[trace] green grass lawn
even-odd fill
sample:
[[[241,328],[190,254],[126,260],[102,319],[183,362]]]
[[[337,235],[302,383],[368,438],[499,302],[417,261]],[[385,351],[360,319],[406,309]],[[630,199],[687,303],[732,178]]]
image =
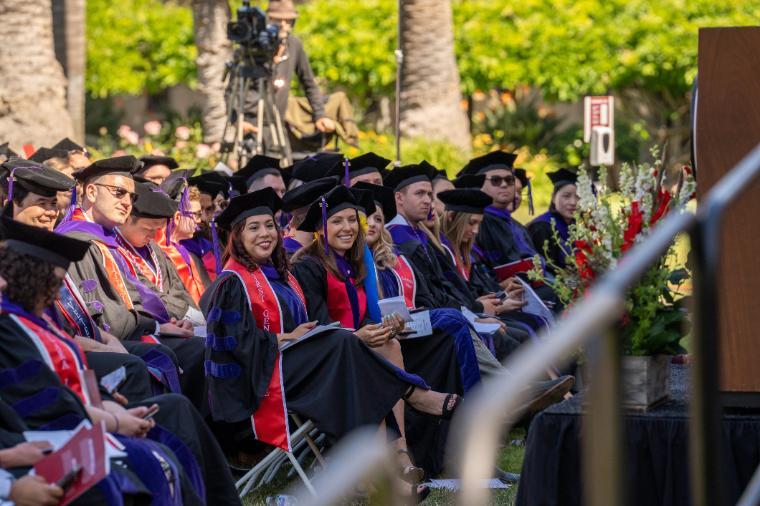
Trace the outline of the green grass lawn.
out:
[[[505,441],[504,446],[500,454],[498,464],[501,469],[515,473],[521,472],[524,455],[524,446],[516,446],[509,443],[514,440],[523,440],[526,432],[522,429],[514,429]],[[267,496],[284,493],[293,481],[288,482],[281,470],[279,479],[276,484],[261,488],[247,496],[244,500],[244,506],[264,506]],[[512,506],[515,501],[518,486],[514,485],[505,490],[494,490],[491,504],[502,506]],[[455,500],[453,493],[440,490],[432,490],[430,496],[421,504],[429,506],[454,504]],[[358,505],[363,504],[362,500],[354,503]]]

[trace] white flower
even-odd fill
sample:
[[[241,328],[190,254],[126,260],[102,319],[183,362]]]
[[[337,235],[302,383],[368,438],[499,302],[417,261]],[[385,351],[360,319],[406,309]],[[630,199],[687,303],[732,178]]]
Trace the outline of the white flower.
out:
[[[201,143],[201,144],[196,145],[196,157],[199,158],[207,158],[211,153],[211,147],[206,144]]]
[[[160,134],[162,126],[160,121],[156,120],[145,122],[144,127],[145,134],[153,136]]]
[[[182,126],[178,126],[175,130],[175,136],[179,139],[184,141],[189,140],[190,136],[190,130],[187,126],[181,125]]]

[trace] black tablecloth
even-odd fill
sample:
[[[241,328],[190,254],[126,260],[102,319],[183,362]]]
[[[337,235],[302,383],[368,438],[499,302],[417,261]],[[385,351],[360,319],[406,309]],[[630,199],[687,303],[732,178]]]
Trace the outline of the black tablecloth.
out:
[[[646,413],[626,412],[624,417],[625,443],[623,469],[626,491],[631,505],[690,505],[688,445],[688,407],[687,402],[688,370],[687,366],[673,365],[671,376],[671,399]],[[531,424],[526,444],[526,452],[518,491],[517,504],[526,506],[549,505],[582,505],[580,442],[582,403],[579,395],[547,409],[535,418]],[[724,455],[721,467],[725,498],[722,504],[735,504],[760,462],[760,413],[725,412],[723,418],[724,440]],[[604,480],[606,476],[596,476],[595,480]]]

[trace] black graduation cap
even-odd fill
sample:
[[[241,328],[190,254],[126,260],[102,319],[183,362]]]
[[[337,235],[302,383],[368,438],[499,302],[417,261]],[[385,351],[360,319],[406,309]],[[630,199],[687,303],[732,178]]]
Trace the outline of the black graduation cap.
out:
[[[463,174],[456,178],[452,181],[455,187],[461,189],[474,188],[478,189],[482,188],[486,178],[485,174]]]
[[[13,157],[18,157],[18,153],[17,153],[11,149],[10,150],[9,144],[10,143],[6,142],[2,144],[0,144],[0,156],[4,156],[7,160]]]
[[[478,189],[454,189],[441,192],[437,194],[437,198],[443,202],[446,210],[476,214],[483,214],[485,208],[492,204],[492,199],[490,196]]]
[[[396,192],[408,185],[423,181],[430,181],[434,174],[435,168],[424,160],[422,163],[397,167],[387,173],[384,179],[384,186],[388,186]]]
[[[173,199],[178,199],[185,187],[189,184],[188,180],[193,171],[188,169],[183,169],[179,170],[174,170],[166,180],[161,184],[161,188]]]
[[[385,171],[385,169],[391,161],[378,155],[373,152],[368,152],[348,160],[348,177],[349,179],[372,172],[378,172],[382,175]],[[334,164],[327,175],[336,176],[342,180],[346,177],[345,170],[345,159]]]
[[[224,211],[215,218],[215,222],[217,226],[227,229],[231,229],[234,225],[247,218],[253,216],[266,214],[273,215],[282,208],[282,200],[272,188],[268,187],[253,192],[238,196],[232,198]]]
[[[164,165],[171,169],[175,169],[179,167],[178,163],[173,157],[158,155],[144,155],[138,159],[142,162],[142,166],[136,170],[136,174],[142,173],[146,171],[149,167],[156,165]]]
[[[4,242],[7,248],[18,253],[31,256],[58,267],[68,270],[70,263],[79,261],[83,258],[90,246],[89,241],[84,241],[46,230],[44,228],[27,225],[3,215],[0,219],[0,237]]]
[[[285,193],[282,198],[282,209],[287,212],[291,212],[308,206],[321,196],[326,194],[339,183],[336,176],[331,176],[307,182]]]
[[[210,195],[214,198],[221,192],[226,196],[228,194],[230,184],[226,177],[217,171],[209,171],[188,179],[188,183],[192,186],[196,186],[199,190],[202,193]]]
[[[303,159],[295,163],[291,171],[291,177],[305,182],[312,181],[326,176],[332,167],[344,159],[343,155],[339,153],[329,153],[321,152]]]
[[[519,180],[521,183],[523,187],[527,187],[528,185],[529,178],[527,177],[527,173],[525,169],[519,168],[515,168],[513,171],[515,178]]]
[[[135,192],[137,197],[133,203],[131,216],[141,218],[153,218],[164,219],[173,217],[178,208],[178,202],[169,197],[159,186],[149,182],[135,182]]]
[[[70,138],[66,137],[51,147],[54,149],[64,150],[68,152],[74,151],[79,152],[86,154],[88,153],[86,148],[74,142]]]
[[[37,194],[47,197],[54,197],[58,191],[64,191],[71,190],[75,183],[73,179],[58,171],[33,161],[19,158],[12,158],[2,164],[3,169],[8,170],[8,199],[12,201],[14,184],[18,184],[28,191]]]
[[[351,188],[371,192],[374,202],[380,206],[386,223],[387,223],[395,217],[397,213],[395,201],[395,193],[390,187],[376,185],[366,182],[358,182]]]
[[[246,165],[235,173],[235,176],[241,178],[245,181],[246,188],[251,184],[254,177],[259,178],[270,174],[283,176],[282,171],[280,168],[280,160],[276,158],[270,157],[263,155],[257,154],[250,159]]]
[[[366,198],[372,195],[368,193],[365,193],[361,190],[356,190],[350,189],[342,185],[338,185],[326,194],[317,198],[311,205],[303,221],[297,229],[307,232],[315,232],[319,227],[325,223],[328,218],[336,213],[348,208],[351,208],[362,211],[369,215],[374,213],[374,199]],[[371,203],[371,208],[367,208]]]
[[[72,174],[74,178],[80,181],[85,182],[95,177],[114,173],[131,176],[131,174],[138,171],[142,163],[133,156],[128,155],[103,159],[94,162],[87,167],[77,171]]]
[[[35,162],[41,163],[51,158],[62,158],[68,160],[69,152],[65,150],[41,147],[28,159]]]
[[[448,180],[448,176],[446,171],[442,169],[436,169],[433,175],[432,180],[439,179],[444,179]]]
[[[569,184],[576,184],[578,176],[576,172],[566,168],[561,168],[556,171],[547,173],[547,175],[553,183],[555,190],[559,187]]]
[[[518,155],[511,153],[507,153],[503,151],[494,151],[485,155],[471,159],[457,175],[470,174],[484,174],[490,170],[499,169],[503,169],[512,170],[514,162]]]

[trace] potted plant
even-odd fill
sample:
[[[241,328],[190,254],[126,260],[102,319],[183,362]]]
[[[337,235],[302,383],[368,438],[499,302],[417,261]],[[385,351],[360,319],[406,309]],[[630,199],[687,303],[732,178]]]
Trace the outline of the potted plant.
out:
[[[653,149],[654,164],[623,164],[619,174],[617,191],[607,185],[607,171],[603,166],[599,172],[599,181],[596,185],[585,168],[580,168],[577,185],[579,200],[574,223],[569,226],[569,237],[565,244],[565,266],[550,265],[555,275],[548,275],[538,256],[530,276],[551,286],[565,307],[571,307],[599,277],[616,266],[621,257],[636,244],[644,241],[661,219],[669,212],[681,212],[694,193],[695,184],[690,167],[683,167],[676,181],[667,181],[657,151]],[[669,249],[626,294],[625,313],[618,322],[624,355],[622,368],[624,405],[634,408],[644,409],[666,398],[669,392],[670,355],[681,352],[680,342],[686,331],[687,315],[683,290],[691,278],[674,243]],[[555,230],[555,240],[561,240]]]

